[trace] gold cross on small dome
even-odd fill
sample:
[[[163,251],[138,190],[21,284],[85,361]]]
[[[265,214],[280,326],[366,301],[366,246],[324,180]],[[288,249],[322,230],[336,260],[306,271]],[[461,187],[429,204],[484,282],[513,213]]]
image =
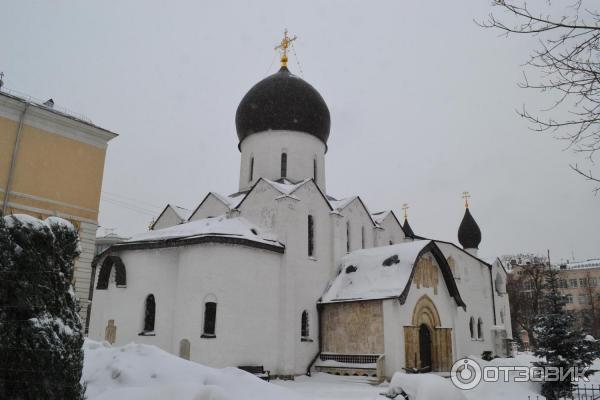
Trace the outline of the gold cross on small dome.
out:
[[[275,47],[275,50],[280,50],[281,54],[281,66],[283,67],[287,67],[288,58],[287,55],[287,50],[291,43],[297,39],[297,35],[296,37],[295,34],[293,38],[289,38],[287,29],[285,29],[284,34],[284,36],[279,45]]]
[[[464,199],[465,203],[465,208],[469,208],[469,198],[471,198],[470,192],[466,191],[464,193],[463,191],[462,198]]]
[[[404,219],[407,219],[407,210],[410,208],[407,203],[405,203],[402,205],[402,209],[404,213]]]

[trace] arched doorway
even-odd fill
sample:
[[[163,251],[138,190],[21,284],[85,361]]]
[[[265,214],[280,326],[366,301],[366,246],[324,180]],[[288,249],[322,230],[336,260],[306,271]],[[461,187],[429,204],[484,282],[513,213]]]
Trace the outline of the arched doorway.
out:
[[[445,371],[450,371],[452,360],[452,329],[442,327],[440,317],[436,307],[432,300],[427,295],[423,295],[417,302],[414,308],[412,318],[412,324],[404,327],[405,369],[416,372]]]
[[[426,324],[421,324],[419,328],[419,343],[420,361],[419,372],[427,372],[431,371],[432,367],[431,338],[431,332]]]

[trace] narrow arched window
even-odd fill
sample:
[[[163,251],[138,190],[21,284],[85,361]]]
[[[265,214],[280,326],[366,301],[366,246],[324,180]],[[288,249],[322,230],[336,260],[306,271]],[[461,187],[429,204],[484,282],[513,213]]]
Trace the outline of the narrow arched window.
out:
[[[307,231],[308,237],[308,256],[311,257],[314,255],[314,220],[312,215],[308,215],[308,233]]]
[[[253,179],[254,160],[254,157],[251,157],[250,161],[249,174],[249,181],[250,183]]]
[[[482,340],[483,338],[483,323],[481,318],[478,318],[477,327],[477,335],[478,339]]]
[[[316,184],[317,180],[317,161],[315,158],[313,161],[313,178]]]
[[[351,234],[350,223],[351,222],[347,221],[346,226],[346,248],[348,253],[350,252],[351,246],[351,241],[350,236]]]
[[[150,294],[146,297],[145,304],[144,322],[142,334],[153,333],[155,328],[155,316],[156,308],[155,299],[153,295],[154,294]]]
[[[473,317],[470,317],[469,325],[470,333],[471,338],[473,339],[475,338],[475,334],[474,319]]]
[[[287,152],[286,154],[285,152],[281,154],[281,176],[282,178],[286,178],[287,176]]]
[[[309,327],[309,319],[308,312],[309,311],[305,310],[302,312],[301,319],[301,337],[303,338],[307,338],[310,336]]]
[[[203,333],[202,337],[215,337],[216,318],[216,314],[217,302],[205,302],[204,320]]]
[[[363,225],[361,228],[361,248],[365,249],[365,228]]]

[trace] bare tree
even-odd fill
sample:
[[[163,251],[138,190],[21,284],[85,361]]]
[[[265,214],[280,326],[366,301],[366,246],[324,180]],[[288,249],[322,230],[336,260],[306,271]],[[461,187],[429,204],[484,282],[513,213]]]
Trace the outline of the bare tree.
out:
[[[542,263],[523,265],[513,269],[507,280],[507,291],[510,301],[511,322],[514,327],[521,328],[527,332],[529,339],[530,346],[535,349],[537,341],[534,334],[534,330],[536,319],[539,314],[544,292],[544,286],[546,265]]]
[[[556,96],[552,106],[535,114],[530,113],[525,107],[517,112],[531,123],[531,129],[540,132],[550,132],[560,139],[566,140],[575,152],[582,153],[592,164],[594,153],[600,149],[600,14],[597,9],[591,9],[581,0],[577,0],[566,8],[562,1],[557,3],[561,10],[555,10],[551,0],[536,2],[540,9],[535,9],[522,0],[494,0],[493,5],[499,10],[490,14],[487,20],[477,23],[481,26],[499,30],[507,36],[515,34],[535,36],[538,40],[538,48],[534,50],[525,65],[541,72],[541,76],[537,82],[532,82],[524,70],[524,80],[520,83],[520,87],[536,89]],[[598,184],[594,190],[597,195],[600,191],[600,178],[591,171],[575,164],[570,167],[588,180]],[[589,1],[598,8],[598,2]],[[558,113],[567,117],[555,117]]]

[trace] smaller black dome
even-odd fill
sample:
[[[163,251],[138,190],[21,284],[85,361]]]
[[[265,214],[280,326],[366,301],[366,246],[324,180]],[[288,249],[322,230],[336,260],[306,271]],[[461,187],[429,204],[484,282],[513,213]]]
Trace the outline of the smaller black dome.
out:
[[[481,241],[482,237],[480,229],[478,225],[471,214],[468,207],[466,209],[465,214],[459,227],[458,234],[458,239],[460,243],[464,249],[477,249]]]
[[[259,82],[251,88],[241,101],[238,107],[235,120],[237,133],[240,143],[247,137],[255,133],[271,130],[286,130],[304,132],[316,137],[326,144],[330,131],[330,115],[327,105],[316,89],[304,80],[294,75],[284,66],[277,73],[273,74]]]

